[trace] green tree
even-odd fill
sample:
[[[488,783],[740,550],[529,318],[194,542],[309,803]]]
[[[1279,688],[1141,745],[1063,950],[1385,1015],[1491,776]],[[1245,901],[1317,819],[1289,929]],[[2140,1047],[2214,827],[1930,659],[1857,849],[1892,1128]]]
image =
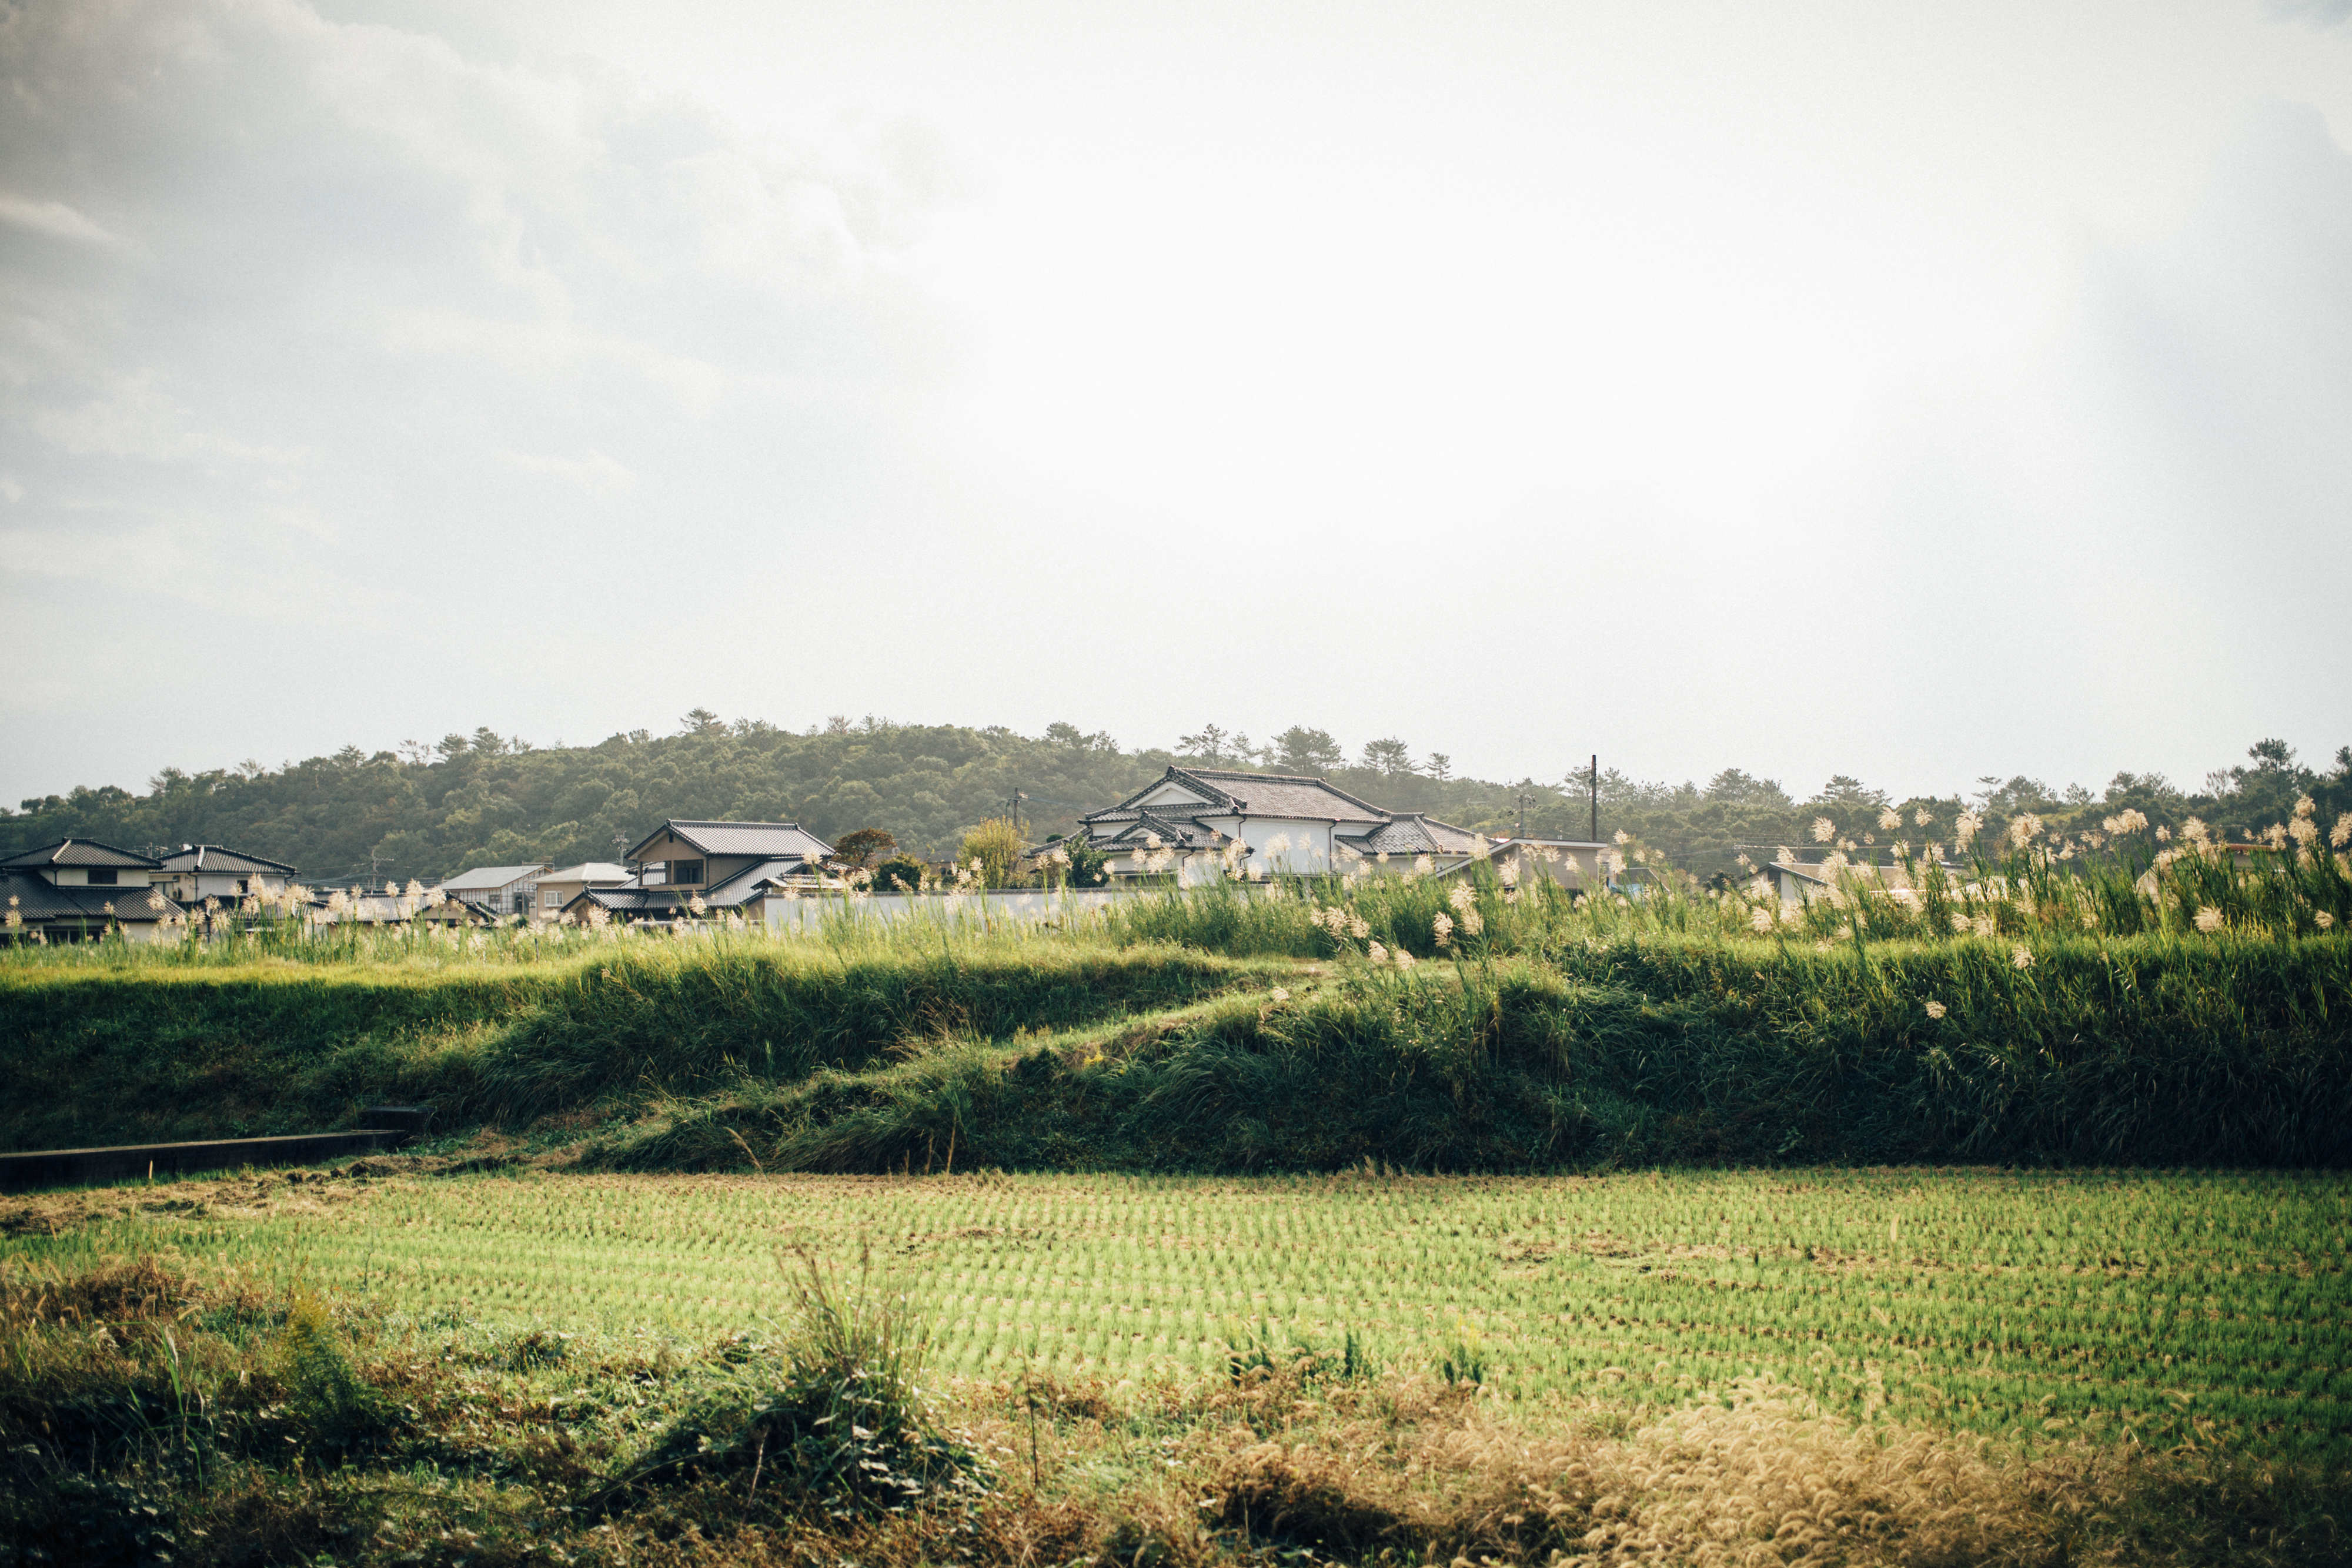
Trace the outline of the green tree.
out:
[[[926,866],[919,861],[908,856],[896,856],[884,862],[875,869],[873,885],[874,891],[884,892],[894,891],[919,892],[926,874]]]
[[[1276,768],[1295,774],[1326,775],[1340,768],[1345,765],[1344,752],[1330,734],[1324,730],[1295,725],[1275,738]]]
[[[984,884],[992,888],[1011,885],[1021,877],[1021,863],[1027,843],[1019,827],[1007,818],[992,817],[966,831],[961,842],[957,857],[959,865],[969,866],[975,861],[980,862]]]
[[[898,848],[895,836],[887,830],[869,827],[856,830],[842,836],[835,843],[835,857],[853,867],[867,867],[878,856],[887,857]]]

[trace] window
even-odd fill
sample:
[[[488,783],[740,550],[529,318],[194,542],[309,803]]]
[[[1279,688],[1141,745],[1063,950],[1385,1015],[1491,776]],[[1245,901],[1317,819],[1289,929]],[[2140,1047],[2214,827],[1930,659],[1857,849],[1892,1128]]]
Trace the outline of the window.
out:
[[[116,868],[109,867],[91,867],[87,873],[87,881],[89,885],[116,885],[118,882],[118,872]]]
[[[551,887],[542,887],[541,892],[542,907],[555,908],[562,903],[561,890]]]
[[[670,873],[668,880],[673,884],[698,884],[703,881],[704,862],[699,860],[674,861],[669,862]]]

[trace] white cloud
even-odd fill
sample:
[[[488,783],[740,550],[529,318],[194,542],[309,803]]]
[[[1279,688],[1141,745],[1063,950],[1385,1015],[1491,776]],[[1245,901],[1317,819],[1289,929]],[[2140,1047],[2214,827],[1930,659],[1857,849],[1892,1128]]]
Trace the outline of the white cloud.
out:
[[[0,222],[60,239],[110,247],[120,243],[115,236],[68,205],[56,201],[37,201],[0,190]]]

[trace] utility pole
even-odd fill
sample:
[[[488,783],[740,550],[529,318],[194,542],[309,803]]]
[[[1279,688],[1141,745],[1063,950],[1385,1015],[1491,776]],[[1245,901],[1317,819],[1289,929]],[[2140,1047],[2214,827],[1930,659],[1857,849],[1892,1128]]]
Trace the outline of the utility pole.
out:
[[[1540,798],[1532,790],[1522,788],[1515,792],[1514,800],[1517,809],[1517,823],[1515,837],[1525,839],[1526,814],[1528,805]]]
[[[1590,841],[1598,842],[1597,782],[1598,779],[1597,754],[1591,756],[1589,789],[1591,813],[1590,827]]]
[[[1021,805],[1028,799],[1024,792],[1015,787],[1007,800],[1008,815],[1018,831],[1021,827]]]
[[[371,850],[371,881],[375,879],[380,860],[383,863],[397,863],[395,857],[383,856],[378,851]]]

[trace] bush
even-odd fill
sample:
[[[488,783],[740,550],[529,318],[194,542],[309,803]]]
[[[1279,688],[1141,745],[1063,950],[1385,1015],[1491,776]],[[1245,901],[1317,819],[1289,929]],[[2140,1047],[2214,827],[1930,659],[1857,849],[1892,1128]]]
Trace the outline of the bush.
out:
[[[744,1357],[730,1378],[665,1428],[649,1451],[602,1494],[607,1502],[651,1485],[741,1475],[747,1506],[761,1490],[787,1506],[814,1502],[837,1517],[891,1512],[983,1495],[982,1463],[975,1448],[937,1427],[918,1382],[928,1348],[928,1330],[906,1300],[849,1291],[804,1252],[805,1278],[795,1278],[782,1354]]]

